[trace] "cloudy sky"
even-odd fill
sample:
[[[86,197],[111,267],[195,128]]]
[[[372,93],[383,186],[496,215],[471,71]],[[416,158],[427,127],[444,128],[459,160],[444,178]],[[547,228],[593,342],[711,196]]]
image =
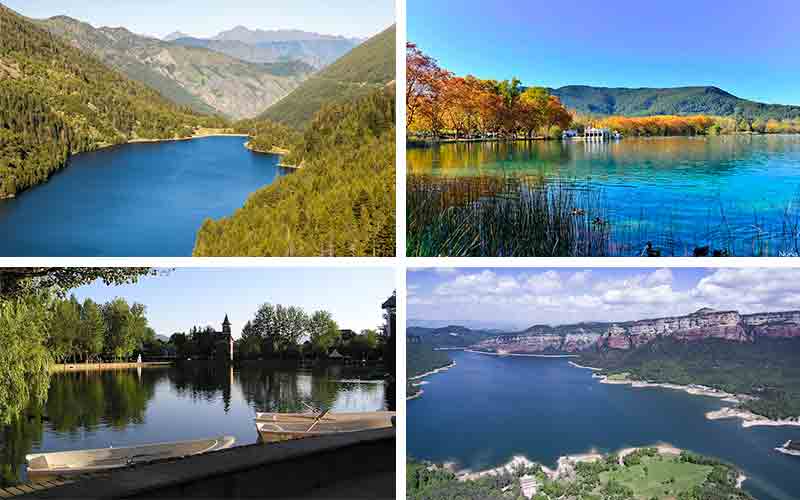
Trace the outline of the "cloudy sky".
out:
[[[193,326],[209,325],[219,328],[226,313],[229,317],[234,337],[238,337],[245,323],[253,318],[259,306],[266,303],[301,306],[309,313],[319,310],[329,310],[340,327],[356,330],[375,328],[383,322],[381,305],[395,290],[395,271],[388,267],[355,268],[351,267],[325,268],[301,267],[281,268],[178,268],[165,275],[144,278],[132,285],[108,286],[99,281],[72,291],[82,302],[86,297],[101,303],[122,297],[130,303],[138,302],[146,305],[149,324],[160,334],[168,336],[176,332],[186,332]]]
[[[734,309],[744,313],[800,309],[800,269],[765,269],[761,268],[729,269],[674,268],[670,269],[570,268],[491,268],[411,269],[407,276],[409,321],[446,321],[452,324],[495,323],[497,328],[508,328],[510,324],[520,328],[534,324],[565,324],[583,321],[618,321],[686,314],[703,307],[728,310]]]

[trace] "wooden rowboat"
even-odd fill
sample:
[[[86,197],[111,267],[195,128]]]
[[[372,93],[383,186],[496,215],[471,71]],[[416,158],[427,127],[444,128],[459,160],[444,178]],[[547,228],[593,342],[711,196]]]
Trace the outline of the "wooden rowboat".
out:
[[[389,419],[395,416],[395,412],[387,411],[376,411],[372,412],[357,412],[327,413],[320,418],[321,413],[310,412],[296,413],[274,413],[262,412],[256,413],[255,421],[264,422],[294,422],[301,423],[306,422],[310,423],[317,419],[324,422],[333,421],[359,420],[368,417],[384,418]]]
[[[354,432],[392,427],[394,423],[395,412],[380,412],[340,413],[320,416],[303,414],[260,414],[262,418],[256,420],[256,425],[261,441],[266,443],[343,433]],[[275,416],[273,418],[264,418],[265,415]],[[281,416],[292,415],[287,418]]]
[[[229,436],[222,436],[216,438],[125,447],[30,454],[26,455],[29,475],[53,475],[58,476],[89,473],[125,467],[136,464],[195,455],[230,448],[235,442],[235,437]]]

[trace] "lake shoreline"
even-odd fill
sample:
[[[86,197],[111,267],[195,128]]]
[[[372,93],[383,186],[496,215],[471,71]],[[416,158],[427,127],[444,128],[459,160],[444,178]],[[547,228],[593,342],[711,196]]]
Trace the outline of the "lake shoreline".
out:
[[[85,371],[123,370],[123,369],[146,368],[162,368],[172,366],[174,362],[144,362],[140,363],[132,362],[122,362],[118,363],[78,363],[56,364],[50,366],[50,373],[59,373]]]
[[[419,375],[414,376],[408,378],[408,382],[419,379],[445,371],[456,366],[456,362],[451,360],[451,363],[447,365],[439,367]],[[408,401],[419,398],[424,394],[425,390],[420,388],[417,392],[409,396],[407,396],[406,401]]]
[[[454,470],[455,463],[445,463],[444,467],[454,473],[459,482],[476,480],[486,476],[497,475],[505,473],[512,473],[520,467],[531,467],[539,465],[549,480],[557,480],[563,477],[569,477],[574,472],[576,464],[585,462],[590,463],[602,460],[611,455],[618,455],[618,465],[624,466],[624,457],[634,452],[649,448],[656,448],[660,455],[680,456],[685,450],[666,444],[662,443],[649,446],[629,447],[608,453],[602,453],[592,450],[582,453],[559,456],[554,469],[532,460],[523,455],[515,455],[506,463],[497,467],[472,472],[470,469]],[[747,477],[742,471],[738,471],[736,482],[736,488],[740,490]]]
[[[203,132],[187,137],[177,137],[161,139],[148,139],[144,138],[132,139],[119,143],[112,144],[104,143],[99,144],[95,149],[73,153],[71,152],[65,161],[44,180],[12,195],[0,195],[0,201],[14,199],[20,194],[28,190],[37,186],[48,182],[52,176],[58,173],[64,169],[72,158],[88,153],[96,152],[131,144],[144,144],[170,142],[180,142],[213,137],[251,137],[247,134],[216,132]]]
[[[272,154],[277,155],[281,157],[281,162],[279,162],[278,166],[283,168],[294,169],[299,169],[302,167],[297,165],[284,164],[282,161],[283,157],[289,154],[291,150],[274,146],[268,151],[258,149],[251,145],[251,141],[247,141],[244,145],[245,148],[252,152],[260,154]]]
[[[526,357],[549,358],[579,358],[579,355],[563,354],[532,354],[510,353],[501,353],[472,350],[470,349],[464,349],[464,352],[469,352],[473,353],[493,356],[506,357]]]
[[[628,385],[632,388],[659,388],[682,391],[693,396],[713,397],[727,403],[740,404],[744,401],[755,399],[754,397],[746,394],[733,394],[710,387],[701,385],[683,385],[667,383],[655,383],[624,378],[620,379],[610,379],[609,376],[593,373],[591,377],[599,379],[599,383],[611,385]],[[755,413],[741,408],[727,406],[720,409],[706,413],[705,418],[709,420],[717,420],[738,418],[742,420],[742,428],[761,426],[800,426],[800,416],[776,420]]]

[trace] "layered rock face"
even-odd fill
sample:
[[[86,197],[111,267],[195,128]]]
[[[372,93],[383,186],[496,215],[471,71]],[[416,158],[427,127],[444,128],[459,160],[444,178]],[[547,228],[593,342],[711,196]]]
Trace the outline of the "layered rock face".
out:
[[[800,311],[788,311],[790,312],[768,313],[764,313],[748,315],[743,315],[742,319],[744,323],[749,330],[756,337],[787,338],[800,338]]]
[[[523,332],[512,335],[505,335],[485,340],[473,347],[479,350],[514,353],[571,353],[594,349],[631,349],[640,347],[661,338],[670,338],[687,342],[709,339],[721,339],[734,342],[753,342],[761,338],[800,338],[800,311],[741,315],[736,311],[717,311],[705,308],[690,315],[616,323],[589,323],[554,327],[546,326],[534,326]]]

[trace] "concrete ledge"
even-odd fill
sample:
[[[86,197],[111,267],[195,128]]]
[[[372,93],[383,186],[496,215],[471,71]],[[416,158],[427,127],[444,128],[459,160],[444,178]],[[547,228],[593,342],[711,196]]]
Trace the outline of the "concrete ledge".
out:
[[[222,498],[394,498],[395,428],[389,428],[263,445],[249,445],[182,459],[136,466],[108,473],[87,476],[73,483],[16,497],[30,499],[76,498],[87,499],[211,497]],[[354,489],[355,481],[364,486]]]

